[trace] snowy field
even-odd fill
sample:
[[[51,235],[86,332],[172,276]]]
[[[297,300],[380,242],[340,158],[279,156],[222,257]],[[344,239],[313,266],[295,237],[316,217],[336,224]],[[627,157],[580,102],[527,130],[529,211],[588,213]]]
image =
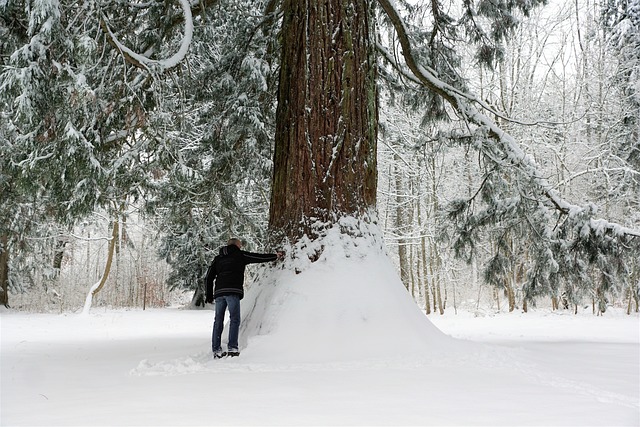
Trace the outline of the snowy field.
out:
[[[213,311],[172,309],[121,311],[94,309],[87,315],[24,314],[5,310],[1,315],[1,425],[174,425],[553,425],[636,426],[640,424],[640,319],[612,309],[599,318],[588,313],[571,314],[542,311],[475,317],[468,313],[425,316],[406,292],[381,243],[366,238],[346,237],[335,228],[322,242],[301,242],[297,250],[318,253],[318,244],[329,246],[313,264],[307,256],[297,256],[265,270],[255,270],[261,279],[250,286],[242,302],[241,357],[213,361],[210,343]]]
[[[639,318],[616,311],[599,318],[588,314],[571,315],[548,312],[518,313],[476,317],[468,313],[433,315],[428,318],[446,334],[483,344],[463,343],[457,348],[446,343],[450,357],[433,356],[384,358],[386,349],[404,343],[380,342],[380,353],[359,360],[322,362],[322,355],[312,361],[278,362],[279,354],[262,355],[246,350],[239,358],[214,361],[208,356],[212,312],[172,309],[137,311],[109,311],[95,309],[90,316],[34,314],[3,312],[1,316],[1,425],[410,425],[640,425]],[[301,337],[302,343],[314,337]]]

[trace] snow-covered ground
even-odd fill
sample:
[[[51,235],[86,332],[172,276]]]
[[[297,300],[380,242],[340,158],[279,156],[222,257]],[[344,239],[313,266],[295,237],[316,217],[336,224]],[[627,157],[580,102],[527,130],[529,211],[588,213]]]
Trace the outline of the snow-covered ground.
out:
[[[572,314],[545,311],[477,316],[467,313],[424,316],[410,299],[384,253],[365,247],[362,256],[331,251],[310,266],[281,265],[251,288],[243,301],[242,355],[234,359],[212,360],[210,350],[212,310],[157,309],[144,311],[93,310],[90,315],[29,314],[4,311],[1,315],[0,425],[514,425],[640,425],[640,319],[612,309],[600,318],[587,313]]]
[[[140,311],[95,311],[89,316],[9,313],[1,314],[1,425],[218,425],[241,424],[266,425],[349,425],[638,425],[640,421],[640,337],[638,317],[611,311],[602,317],[541,312],[502,314],[477,318],[468,313],[429,317],[443,331],[453,336],[490,344],[452,355],[450,360],[437,357],[385,359],[386,349],[403,343],[381,342],[379,354],[372,354],[370,359],[323,363],[320,357],[307,363],[277,362],[278,354],[268,355],[269,362],[261,362],[261,357],[246,350],[238,359],[211,361],[208,352],[212,312],[171,309]]]

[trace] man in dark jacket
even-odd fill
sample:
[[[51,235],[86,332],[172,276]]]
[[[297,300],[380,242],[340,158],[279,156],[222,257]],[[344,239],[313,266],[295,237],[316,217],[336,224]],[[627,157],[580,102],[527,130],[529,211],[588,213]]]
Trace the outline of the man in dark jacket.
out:
[[[220,248],[219,254],[215,257],[208,269],[205,280],[206,284],[206,303],[215,303],[215,313],[212,337],[212,348],[215,358],[220,358],[226,356],[239,356],[238,340],[240,321],[240,301],[244,295],[243,287],[245,266],[248,264],[269,262],[282,258],[283,254],[263,254],[241,251],[242,243],[238,238],[233,238],[228,241],[227,246]],[[225,312],[228,307],[230,317],[230,321],[228,345],[228,353],[223,353],[221,347],[221,339]]]

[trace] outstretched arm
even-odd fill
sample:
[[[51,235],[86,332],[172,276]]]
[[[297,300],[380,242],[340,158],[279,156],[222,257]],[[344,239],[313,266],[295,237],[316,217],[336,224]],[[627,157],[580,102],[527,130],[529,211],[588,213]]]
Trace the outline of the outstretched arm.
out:
[[[246,264],[263,263],[277,260],[279,258],[278,254],[265,254],[242,251],[244,259]]]

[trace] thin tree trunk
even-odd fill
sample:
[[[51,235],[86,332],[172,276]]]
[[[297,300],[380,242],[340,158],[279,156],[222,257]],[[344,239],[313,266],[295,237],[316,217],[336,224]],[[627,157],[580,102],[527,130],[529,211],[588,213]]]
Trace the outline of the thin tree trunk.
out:
[[[60,270],[62,265],[62,263],[64,256],[64,250],[68,242],[68,238],[66,237],[59,237],[56,242],[56,245],[54,253],[53,264],[54,273],[56,277],[60,274]]]
[[[411,294],[417,302],[418,295],[416,283],[417,267],[415,258],[416,256],[416,247],[414,237],[411,238],[409,263],[411,284]],[[409,221],[410,229],[413,236],[416,226],[416,218],[417,214],[416,209],[416,200],[419,206],[419,196],[416,192],[417,183],[415,177],[410,180],[411,186],[410,190],[411,198]],[[418,216],[418,225],[420,220]]]
[[[8,235],[2,235],[0,238],[0,305],[9,307],[8,288],[9,276],[8,278],[9,268],[8,264],[9,262],[8,239]]]
[[[424,281],[423,272],[424,274],[423,265],[423,258],[420,249],[416,249],[416,269],[415,273],[416,281],[416,289],[417,293],[416,302],[420,305],[425,300],[421,299],[424,297],[424,289],[423,285]]]
[[[434,255],[433,257],[431,241],[429,246],[430,250],[429,258],[430,278],[430,282],[433,307],[433,311],[436,312],[437,303],[436,280],[435,276],[434,259]]]
[[[478,287],[478,295],[476,305],[476,312],[477,310],[478,312],[481,299],[482,289],[482,283],[478,281],[478,275],[477,260],[474,256],[471,262],[472,266],[472,275],[473,285]]]
[[[457,310],[457,299],[456,295],[457,291],[457,277],[455,273],[455,269],[452,269],[451,272],[452,276],[453,294],[453,298],[454,314],[458,315]]]
[[[434,296],[437,300],[437,305],[440,315],[444,314],[444,307],[441,292],[441,276],[442,260],[440,254],[438,244],[433,237],[430,241],[430,254],[434,264],[433,272],[435,284],[435,289]],[[435,155],[429,156],[429,162],[428,162],[432,178],[431,185],[431,199],[432,211],[435,215],[439,210],[439,204],[437,188],[437,181],[435,177],[437,176]],[[436,306],[434,300],[434,311]]]
[[[427,267],[428,269],[426,250],[426,237],[423,236],[421,240],[422,248],[422,257],[423,279],[423,283],[425,302],[425,308],[426,314],[431,314],[431,306],[429,296],[429,289],[428,274]]]
[[[386,205],[389,206],[391,205],[390,201],[392,192],[392,184],[393,180],[389,178],[387,188],[387,196]],[[390,213],[391,209],[387,208],[385,211],[384,227],[385,229],[389,229],[390,225]],[[388,173],[388,176],[391,177],[392,175],[393,170],[393,166],[390,162]]]
[[[107,260],[101,280],[92,286],[86,298],[83,310],[83,314],[88,314],[92,303],[93,297],[102,289],[106,282],[110,272],[116,245],[118,240],[119,232],[119,220],[117,219],[113,222],[112,235],[109,243]]]
[[[418,221],[422,235],[420,239],[420,256],[418,257],[420,262],[419,275],[419,285],[423,291],[424,297],[425,310],[426,314],[430,314],[431,310],[429,298],[428,273],[426,247],[425,226],[426,220],[423,221],[420,199],[423,197],[419,197],[416,205]]]
[[[444,310],[441,293],[441,287],[439,281],[439,279],[436,283],[436,292],[438,304],[438,309],[440,314],[442,315],[444,314]]]
[[[633,310],[633,302],[635,302],[635,311],[636,313],[640,311],[640,293],[639,295],[640,287],[640,269],[637,265],[632,268],[630,277],[628,290],[629,294],[628,314],[630,315]]]
[[[335,223],[337,218],[347,215],[365,217],[375,205],[377,178],[376,147],[378,114],[377,105],[375,42],[373,30],[373,3],[365,0],[283,0],[282,49],[275,136],[274,165],[269,224],[275,239],[288,238],[293,243],[305,234],[315,237],[311,225],[316,222]]]
[[[407,239],[402,237],[405,233],[407,223],[408,223],[406,214],[405,201],[403,195],[405,191],[402,180],[402,168],[399,166],[400,162],[400,156],[396,153],[394,154],[395,174],[395,200],[396,214],[395,229],[398,236],[398,256],[400,271],[400,278],[406,289],[411,293],[410,284],[410,265],[407,247]]]
[[[410,283],[410,292],[412,296],[415,300],[416,294],[415,290],[416,288],[415,283],[416,283],[414,267],[414,248],[413,243],[409,248],[409,261]]]
[[[407,290],[410,291],[409,263],[407,253],[407,247],[406,240],[400,237],[398,244],[398,256],[400,268],[400,277],[402,282]]]
[[[205,307],[206,302],[205,299],[205,292],[202,288],[201,286],[197,286],[196,288],[190,304],[191,308],[200,307]]]
[[[509,312],[513,312],[515,308],[515,293],[512,285],[508,280],[505,284],[509,307]]]

